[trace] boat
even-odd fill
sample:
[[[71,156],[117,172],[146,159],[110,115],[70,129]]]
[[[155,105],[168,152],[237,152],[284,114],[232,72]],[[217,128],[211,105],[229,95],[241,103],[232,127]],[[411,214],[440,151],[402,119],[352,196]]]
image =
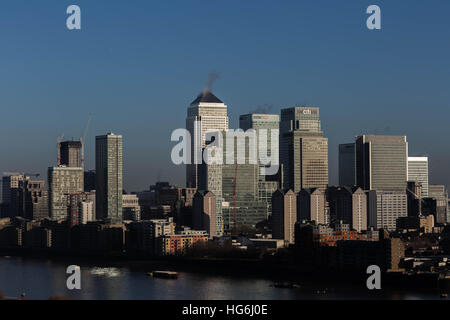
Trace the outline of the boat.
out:
[[[148,275],[157,278],[175,279],[179,278],[178,277],[178,273],[177,272],[169,271],[151,271],[153,272],[148,272]]]
[[[447,298],[448,296],[448,294],[446,293],[441,293],[440,297],[441,295],[441,298]]]
[[[300,285],[292,283],[286,282],[278,282],[273,284],[273,287],[278,288],[286,288],[291,289],[296,288],[300,288]]]

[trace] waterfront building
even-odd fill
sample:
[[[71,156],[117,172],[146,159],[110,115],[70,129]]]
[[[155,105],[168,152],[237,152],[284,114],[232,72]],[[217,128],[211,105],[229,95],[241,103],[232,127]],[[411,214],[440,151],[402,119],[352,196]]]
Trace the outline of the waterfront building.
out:
[[[122,215],[123,171],[123,164],[122,135],[118,135],[111,133],[107,133],[109,134],[96,137],[96,211],[97,219],[113,224],[122,222]]]
[[[56,167],[48,167],[48,184],[49,188],[48,192],[49,204],[49,216],[54,220],[68,220],[68,194],[74,194],[83,193],[84,187],[84,178],[83,169],[80,167],[73,167],[60,166]]]
[[[216,197],[212,192],[208,191],[197,191],[194,197],[193,202],[193,228],[196,230],[206,230],[211,239],[212,238],[217,235],[216,208],[217,210],[216,201]]]
[[[95,221],[95,193],[87,193],[84,192],[80,193],[72,193],[68,195],[68,202],[69,218],[68,220],[70,225],[73,226],[82,224],[86,224],[89,222]]]

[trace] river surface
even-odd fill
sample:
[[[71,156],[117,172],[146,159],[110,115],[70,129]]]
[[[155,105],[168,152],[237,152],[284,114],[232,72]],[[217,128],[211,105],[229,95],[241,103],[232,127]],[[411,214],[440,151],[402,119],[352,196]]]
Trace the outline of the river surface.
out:
[[[101,300],[150,300],[154,299],[162,300],[259,300],[348,299],[441,299],[438,291],[421,292],[394,290],[380,290],[376,292],[365,289],[365,283],[360,286],[342,285],[316,286],[308,285],[293,289],[273,288],[273,281],[265,279],[254,279],[195,273],[179,272],[178,280],[162,279],[149,277],[144,271],[131,268],[126,266],[120,267],[99,266],[94,264],[81,265],[81,290],[68,290],[66,286],[68,264],[60,261],[15,257],[0,257],[0,289],[6,297],[18,297],[23,292],[28,299],[47,299],[51,296],[60,295],[74,299],[88,300],[92,299]]]

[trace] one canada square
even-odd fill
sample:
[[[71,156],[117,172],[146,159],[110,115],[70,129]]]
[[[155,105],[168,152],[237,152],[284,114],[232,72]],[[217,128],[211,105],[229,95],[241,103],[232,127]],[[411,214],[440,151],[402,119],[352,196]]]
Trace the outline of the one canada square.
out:
[[[205,89],[190,105],[187,112],[186,124],[186,128],[189,132],[191,136],[191,140],[190,151],[191,151],[190,162],[186,167],[186,183],[187,187],[196,188],[199,186],[199,181],[198,177],[199,173],[199,165],[201,162],[202,156],[197,153],[206,147],[206,133],[211,132],[224,131],[228,130],[229,120],[227,113],[227,106],[209,90]]]

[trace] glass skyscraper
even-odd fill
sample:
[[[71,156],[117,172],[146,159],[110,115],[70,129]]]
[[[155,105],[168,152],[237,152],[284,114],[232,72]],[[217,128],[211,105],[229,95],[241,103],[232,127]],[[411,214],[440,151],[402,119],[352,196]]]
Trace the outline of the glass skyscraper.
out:
[[[281,110],[280,139],[280,162],[282,166],[283,176],[283,189],[291,189],[296,193],[305,188],[320,188],[324,191],[328,185],[328,139],[323,136],[319,114],[319,108],[301,107],[295,107]]]
[[[428,197],[429,190],[428,157],[408,157],[408,181],[417,181],[421,185],[422,193],[422,198]]]

